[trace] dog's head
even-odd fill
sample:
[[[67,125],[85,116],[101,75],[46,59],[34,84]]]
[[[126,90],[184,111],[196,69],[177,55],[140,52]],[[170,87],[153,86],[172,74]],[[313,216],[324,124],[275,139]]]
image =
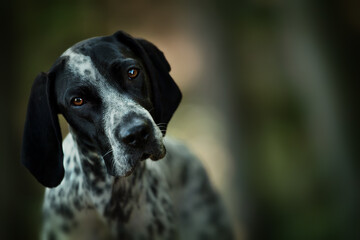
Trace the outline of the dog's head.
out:
[[[22,161],[39,182],[48,187],[56,187],[62,180],[64,175],[62,139],[57,114],[62,114],[69,123],[71,131],[80,147],[94,151],[103,156],[108,173],[114,176],[126,176],[130,174],[140,160],[150,158],[154,160],[161,159],[165,154],[162,138],[165,133],[168,124],[181,99],[181,92],[169,74],[170,67],[162,52],[146,40],[134,38],[120,31],[110,36],[92,38],[78,43],[63,53],[51,68],[49,72],[39,74],[33,84],[29,101],[24,131],[22,153]]]

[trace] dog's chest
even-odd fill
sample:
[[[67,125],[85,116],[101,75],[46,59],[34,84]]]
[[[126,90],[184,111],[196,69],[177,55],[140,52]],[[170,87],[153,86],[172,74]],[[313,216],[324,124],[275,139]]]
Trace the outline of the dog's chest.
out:
[[[175,235],[174,222],[174,208],[169,193],[169,187],[165,179],[160,176],[156,175],[156,172],[148,170],[143,172],[144,176],[139,181],[137,178],[141,173],[136,172],[132,177],[131,181],[116,183],[114,189],[118,190],[113,194],[111,199],[107,205],[105,211],[105,215],[117,232],[117,235],[126,239],[144,239],[152,238],[159,239],[163,238],[170,239],[174,239]],[[127,193],[124,197],[120,196],[125,192]],[[137,180],[140,182],[133,184]]]
[[[65,163],[66,172],[66,176],[63,183],[57,188],[58,193],[62,187],[68,194],[67,198],[70,200],[69,206],[76,206],[73,210],[78,217],[78,221],[81,222],[90,218],[83,218],[89,215],[96,216],[90,221],[95,222],[102,221],[110,231],[111,235],[126,239],[143,239],[151,236],[158,239],[165,238],[174,238],[176,234],[174,227],[174,207],[172,204],[170,187],[165,173],[166,168],[164,164],[160,162],[153,163],[153,162],[141,162],[132,175],[128,177],[116,178],[106,175],[105,167],[102,164],[94,165],[94,161],[90,164],[88,163],[84,165],[84,161],[89,157],[75,152],[79,148],[64,147],[64,153],[70,161]],[[70,190],[74,184],[81,186],[77,189]],[[73,199],[69,199],[69,196],[73,196]],[[92,227],[94,224],[86,224]],[[83,201],[79,203],[79,198]],[[70,192],[76,190],[73,194]]]
[[[147,238],[150,236],[157,238],[170,238],[175,234],[173,221],[174,219],[174,211],[169,193],[169,186],[163,176],[157,174],[157,167],[149,167],[144,164],[135,171],[131,177],[116,179],[113,188],[113,192],[110,199],[107,203],[104,210],[104,215],[107,220],[118,236],[128,239]]]

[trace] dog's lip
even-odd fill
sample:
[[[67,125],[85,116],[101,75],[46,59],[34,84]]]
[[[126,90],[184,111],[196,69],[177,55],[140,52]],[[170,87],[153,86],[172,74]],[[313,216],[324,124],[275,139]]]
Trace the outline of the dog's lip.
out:
[[[164,145],[162,145],[159,149],[151,151],[152,152],[144,152],[139,159],[138,157],[137,160],[133,161],[133,163],[130,170],[125,172],[126,173],[119,176],[120,175],[117,175],[110,173],[110,175],[121,177],[127,177],[131,175],[135,170],[140,162],[150,158],[151,160],[156,161],[161,159],[165,157],[166,153],[166,149]]]
[[[145,153],[141,156],[140,161],[143,161],[149,158],[150,156],[151,158],[151,154],[147,153]]]
[[[161,159],[165,157],[166,153],[166,149],[165,146],[162,145],[160,148],[161,149],[154,150],[149,153],[147,152],[143,153],[140,159],[140,161],[143,161],[150,158],[151,160],[156,161]]]
[[[166,153],[166,149],[164,145],[162,145],[161,149],[158,151],[150,155],[150,159],[154,161],[160,160],[161,159],[165,157]]]
[[[135,166],[131,166],[133,167],[123,175],[123,177],[127,177],[131,175],[135,170],[136,169],[139,162],[140,161],[135,161],[137,162],[133,165]]]

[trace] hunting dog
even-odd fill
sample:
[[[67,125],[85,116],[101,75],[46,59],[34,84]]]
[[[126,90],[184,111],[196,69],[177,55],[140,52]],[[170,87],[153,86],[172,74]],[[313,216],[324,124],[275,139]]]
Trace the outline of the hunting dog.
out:
[[[170,67],[162,52],[153,44],[143,39],[134,38],[121,30],[110,36],[92,38],[77,43],[62,54],[47,73],[39,73],[33,84],[29,101],[24,131],[22,153],[22,162],[42,185],[46,187],[43,209],[44,220],[42,238],[47,240],[72,239],[231,239],[232,235],[227,217],[217,194],[213,189],[201,164],[187,149],[182,143],[165,137],[167,126],[182,97],[180,90],[169,74]],[[70,132],[63,142],[57,114],[62,114],[68,123]]]

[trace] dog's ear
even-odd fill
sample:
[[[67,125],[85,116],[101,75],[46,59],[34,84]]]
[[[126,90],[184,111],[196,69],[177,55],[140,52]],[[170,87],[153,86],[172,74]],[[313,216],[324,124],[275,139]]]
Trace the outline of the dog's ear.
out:
[[[64,176],[62,140],[58,118],[53,90],[54,81],[50,81],[51,74],[44,73],[40,73],[36,78],[33,84],[29,100],[23,136],[23,140],[21,156],[21,161],[35,177],[40,183],[47,187],[55,187],[60,184]]]
[[[169,73],[171,69],[163,53],[153,44],[143,39],[134,38],[127,34],[121,31],[117,31],[114,35],[116,39],[129,47],[137,55],[141,58],[150,77],[152,92],[152,102],[155,110],[150,112],[157,124],[161,124],[163,132],[166,133],[166,128],[172,116],[180,103],[182,96],[181,92]]]

